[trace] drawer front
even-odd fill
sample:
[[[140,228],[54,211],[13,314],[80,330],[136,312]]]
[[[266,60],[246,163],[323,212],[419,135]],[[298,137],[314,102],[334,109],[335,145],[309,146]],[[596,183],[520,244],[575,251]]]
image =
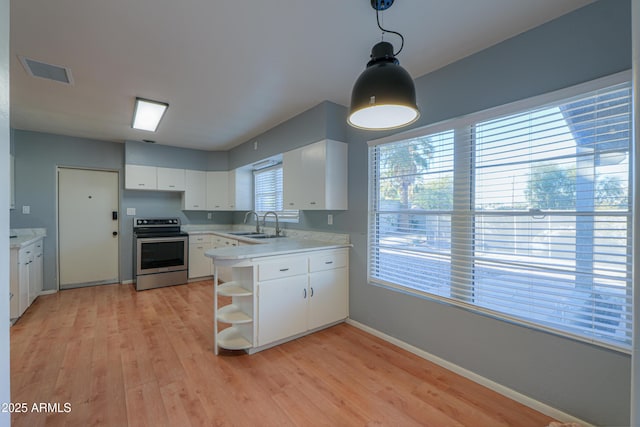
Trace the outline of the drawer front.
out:
[[[310,272],[326,270],[344,267],[348,265],[348,251],[332,251],[330,252],[321,252],[313,254],[309,257],[309,270]]]
[[[210,244],[211,242],[211,235],[208,235],[202,234],[200,235],[190,235],[189,238],[189,243],[192,244]]]
[[[307,256],[303,257],[295,257],[274,261],[268,261],[258,264],[258,280],[260,281],[269,280],[303,274],[307,274]]]
[[[212,242],[216,248],[231,246],[238,246],[238,241],[234,239],[227,238],[219,236],[215,236],[212,238]]]

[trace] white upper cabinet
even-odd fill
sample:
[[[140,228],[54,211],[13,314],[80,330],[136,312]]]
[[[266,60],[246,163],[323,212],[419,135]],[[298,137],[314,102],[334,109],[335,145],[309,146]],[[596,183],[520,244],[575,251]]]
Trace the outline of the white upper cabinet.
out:
[[[216,210],[230,211],[237,210],[249,210],[253,209],[253,175],[250,169],[240,168],[228,172],[219,171],[207,172],[207,210],[215,211]]]
[[[182,210],[197,210],[201,211],[206,210],[207,192],[207,172],[202,171],[186,170],[185,173],[185,190],[182,199],[183,203]]]
[[[347,161],[348,157],[347,144],[331,140],[324,140],[284,153],[283,158],[283,171],[284,209],[313,210],[348,210],[347,193],[348,180],[347,173]]]
[[[206,209],[212,211],[220,210],[224,211],[229,210],[228,204],[228,172],[224,171],[211,171],[206,173]]]
[[[174,191],[185,191],[185,169],[166,168],[158,167],[157,170],[157,190]]]
[[[125,167],[125,189],[150,190],[157,190],[157,168],[153,166],[132,165],[128,164]]]
[[[246,210],[251,210],[254,208],[253,203],[253,174],[251,169],[245,168],[239,168],[228,172],[228,202],[229,210],[235,210],[239,211]]]

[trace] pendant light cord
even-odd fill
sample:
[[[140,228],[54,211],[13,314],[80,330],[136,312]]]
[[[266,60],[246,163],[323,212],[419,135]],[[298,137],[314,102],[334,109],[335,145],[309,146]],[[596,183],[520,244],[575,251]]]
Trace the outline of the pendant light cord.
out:
[[[401,45],[399,49],[395,54],[394,52],[394,56],[397,56],[402,50],[404,46],[404,38],[401,33],[383,28],[380,23],[379,15],[379,11],[376,7],[376,16],[377,24],[380,30],[387,33],[395,34],[399,36],[401,40]]]

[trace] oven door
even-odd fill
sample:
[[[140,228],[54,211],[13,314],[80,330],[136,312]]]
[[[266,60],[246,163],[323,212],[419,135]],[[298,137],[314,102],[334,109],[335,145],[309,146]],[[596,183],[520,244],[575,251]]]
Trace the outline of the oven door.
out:
[[[188,236],[177,236],[175,237],[155,237],[151,238],[139,237],[136,239],[137,243],[136,252],[136,275],[142,275],[184,270],[188,268]]]

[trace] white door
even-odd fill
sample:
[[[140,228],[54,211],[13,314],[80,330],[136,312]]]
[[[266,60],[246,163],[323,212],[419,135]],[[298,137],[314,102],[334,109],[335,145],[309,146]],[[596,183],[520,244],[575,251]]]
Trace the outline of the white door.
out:
[[[58,168],[58,216],[59,248],[59,281],[61,289],[74,287],[118,282],[119,265],[118,260],[119,223],[118,218],[118,172]]]

